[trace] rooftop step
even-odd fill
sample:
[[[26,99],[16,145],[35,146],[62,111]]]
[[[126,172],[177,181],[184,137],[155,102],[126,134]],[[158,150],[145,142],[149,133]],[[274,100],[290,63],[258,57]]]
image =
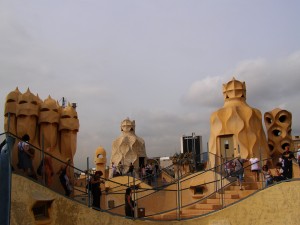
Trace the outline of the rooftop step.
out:
[[[239,194],[232,194],[228,193],[222,194],[217,193],[216,196],[216,198],[221,198],[222,197],[226,199],[238,199],[239,198]]]
[[[240,190],[240,187],[237,182],[234,182],[229,186],[224,189],[219,191],[219,192],[212,195],[208,198],[204,200],[200,203],[196,203],[186,208],[182,208],[180,212],[180,218],[185,219],[191,218],[193,217],[202,215],[211,212],[222,209],[222,207],[232,204],[248,196],[257,191],[260,186],[261,188],[263,183],[254,181],[253,177],[251,172],[246,172],[245,175],[244,180],[242,184],[242,190]],[[159,216],[159,220],[174,220],[178,219],[177,211],[176,210],[160,215]],[[195,199],[200,199],[205,197],[205,195],[200,194],[191,196]],[[232,177],[232,181],[236,180],[236,178]],[[153,216],[156,218],[158,216]]]
[[[204,203],[197,203],[194,207],[194,209],[207,210],[216,210],[222,208],[222,206],[218,203],[219,204]]]

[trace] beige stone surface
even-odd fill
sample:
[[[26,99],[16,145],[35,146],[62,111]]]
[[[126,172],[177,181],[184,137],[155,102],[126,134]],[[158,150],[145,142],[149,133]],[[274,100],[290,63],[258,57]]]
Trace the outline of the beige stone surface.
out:
[[[21,138],[24,134],[28,134],[31,137],[29,143],[33,146],[43,150],[50,149],[49,154],[57,158],[52,160],[53,164],[54,174],[58,171],[67,158],[73,160],[77,146],[77,134],[79,130],[79,119],[75,107],[69,103],[64,107],[60,106],[58,102],[52,99],[50,95],[44,101],[39,98],[39,96],[32,93],[29,88],[23,93],[20,92],[18,88],[7,95],[4,111],[4,130],[9,131]],[[18,156],[17,145],[19,141],[18,139],[15,143],[12,154],[12,163],[17,172],[23,173],[17,168]],[[36,149],[33,161],[33,166],[35,170],[37,169],[43,156],[42,152]],[[52,186],[53,189],[62,191],[60,183],[56,180]],[[73,174],[72,168],[70,169],[69,174]]]
[[[121,162],[124,166],[124,171],[125,173],[129,170],[130,163],[134,163],[133,164],[136,170],[139,168],[139,157],[143,157],[146,164],[146,157],[147,159],[145,144],[144,140],[140,137],[135,134],[135,121],[128,118],[121,122],[121,134],[118,138],[113,141],[112,146],[112,150],[110,162],[110,168],[113,161],[116,166]],[[111,174],[112,174],[110,169],[110,177],[112,177]]]
[[[106,156],[106,150],[101,146],[100,146],[96,149],[94,157],[94,163],[96,166],[96,171],[102,171],[103,175],[103,177],[105,177],[106,161],[107,161]]]
[[[268,144],[270,149],[270,153],[276,163],[278,159],[284,151],[284,147],[285,145],[289,145],[293,148],[294,146],[290,143],[292,143],[291,129],[292,125],[292,115],[289,111],[278,108],[277,108],[265,113],[264,116],[264,120],[267,131],[268,139]]]
[[[196,225],[242,225],[264,225],[268,224],[275,225],[283,225],[281,224],[295,225],[299,224],[300,186],[300,181],[294,181],[282,183],[263,190],[235,204],[224,209],[210,214],[206,216],[194,219],[181,221],[154,221],[132,220],[102,212],[96,211],[69,199],[55,193],[50,190],[43,187],[38,184],[20,176],[13,174],[12,187],[11,225],[32,225],[36,224],[31,208],[36,201],[46,199],[53,200],[51,208],[49,225],[94,225],[99,224],[103,225],[118,224],[139,224],[143,225],[152,224],[158,224],[162,225],[167,224],[173,225],[177,224]],[[159,201],[167,201],[165,198]]]
[[[111,179],[105,182],[105,187],[108,193],[104,193],[103,198],[105,198],[105,209],[109,209],[108,205],[108,201],[112,200],[113,202],[114,200],[114,206],[116,207],[124,204],[124,201],[125,191],[128,186],[132,186],[137,185],[142,192],[136,192],[134,197],[132,198],[139,199],[154,192],[156,190],[152,190],[152,187],[138,179],[136,179],[130,176],[120,176],[112,178]],[[113,210],[110,211],[121,215],[124,215],[124,207],[120,207]],[[139,207],[145,207],[145,203],[139,202],[138,201]],[[146,202],[146,204],[149,204],[149,209],[152,205],[151,200],[150,202]],[[121,194],[116,194],[116,193],[120,193]]]
[[[262,124],[262,116],[260,110],[250,107],[246,102],[246,86],[245,82],[241,82],[233,78],[232,80],[225,84],[223,86],[224,106],[210,115],[210,127],[209,152],[220,157],[225,158],[224,153],[223,140],[225,139],[229,145],[228,153],[226,157],[228,159],[235,157],[240,154],[242,158],[248,158],[252,156],[267,158],[269,157],[269,152],[265,133],[264,132]],[[219,164],[222,162],[216,161],[214,157],[210,157],[210,167],[214,167],[215,163]]]

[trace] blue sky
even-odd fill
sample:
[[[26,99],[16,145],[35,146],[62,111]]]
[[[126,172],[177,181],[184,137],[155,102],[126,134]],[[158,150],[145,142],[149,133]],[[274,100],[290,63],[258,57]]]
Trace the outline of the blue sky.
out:
[[[136,121],[136,134],[144,139],[148,156],[168,156],[180,150],[179,136],[195,132],[203,137],[203,142],[207,143],[209,136],[209,120],[210,114],[223,106],[222,85],[234,77],[247,83],[247,103],[264,113],[278,107],[288,110],[293,114],[292,135],[300,135],[299,103],[300,65],[300,1],[265,0],[261,1],[213,1],[178,1],[174,0],[158,1],[138,1],[120,0],[112,1],[90,0],[46,0],[42,1],[34,0],[21,1],[13,0],[2,0],[0,4],[0,55],[1,93],[0,104],[4,108],[5,96],[18,86],[22,94],[28,88],[45,100],[49,95],[58,101],[63,97],[78,104],[77,110],[80,121],[80,130],[78,134],[78,147],[75,162],[79,167],[85,167],[85,157],[92,158],[96,148],[101,145],[107,150],[109,160],[112,141],[120,135],[120,122],[127,117]]]

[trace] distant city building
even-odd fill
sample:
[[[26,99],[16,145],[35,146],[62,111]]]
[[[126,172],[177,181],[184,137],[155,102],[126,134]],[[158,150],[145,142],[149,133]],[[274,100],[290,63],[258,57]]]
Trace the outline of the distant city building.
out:
[[[160,166],[162,169],[168,167],[172,165],[172,159],[171,161],[170,157],[160,157]]]
[[[189,136],[183,135],[181,138],[181,153],[191,152],[194,154],[194,158],[197,165],[198,164],[203,161],[203,157],[202,152],[203,154],[202,140],[202,136],[198,135],[195,135],[193,132],[191,136]]]

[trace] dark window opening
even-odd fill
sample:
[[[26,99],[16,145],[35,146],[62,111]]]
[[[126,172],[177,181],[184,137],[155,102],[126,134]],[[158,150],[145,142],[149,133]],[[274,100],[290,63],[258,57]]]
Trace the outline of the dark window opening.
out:
[[[50,218],[49,214],[49,210],[51,206],[52,202],[53,201],[39,201],[35,203],[35,204],[32,208],[33,213],[35,218],[35,220],[41,220],[48,219]]]
[[[204,191],[204,187],[201,185],[197,186],[194,188],[194,194],[203,194]]]
[[[286,115],[283,115],[279,117],[279,120],[281,123],[285,122],[287,118]]]
[[[274,147],[273,145],[269,144],[268,144],[270,152],[271,151],[273,151]]]
[[[272,123],[272,119],[270,117],[266,117],[266,119],[267,123],[271,124]]]
[[[276,129],[274,131],[273,129],[273,134],[276,136],[280,136],[281,135],[281,131]]]

